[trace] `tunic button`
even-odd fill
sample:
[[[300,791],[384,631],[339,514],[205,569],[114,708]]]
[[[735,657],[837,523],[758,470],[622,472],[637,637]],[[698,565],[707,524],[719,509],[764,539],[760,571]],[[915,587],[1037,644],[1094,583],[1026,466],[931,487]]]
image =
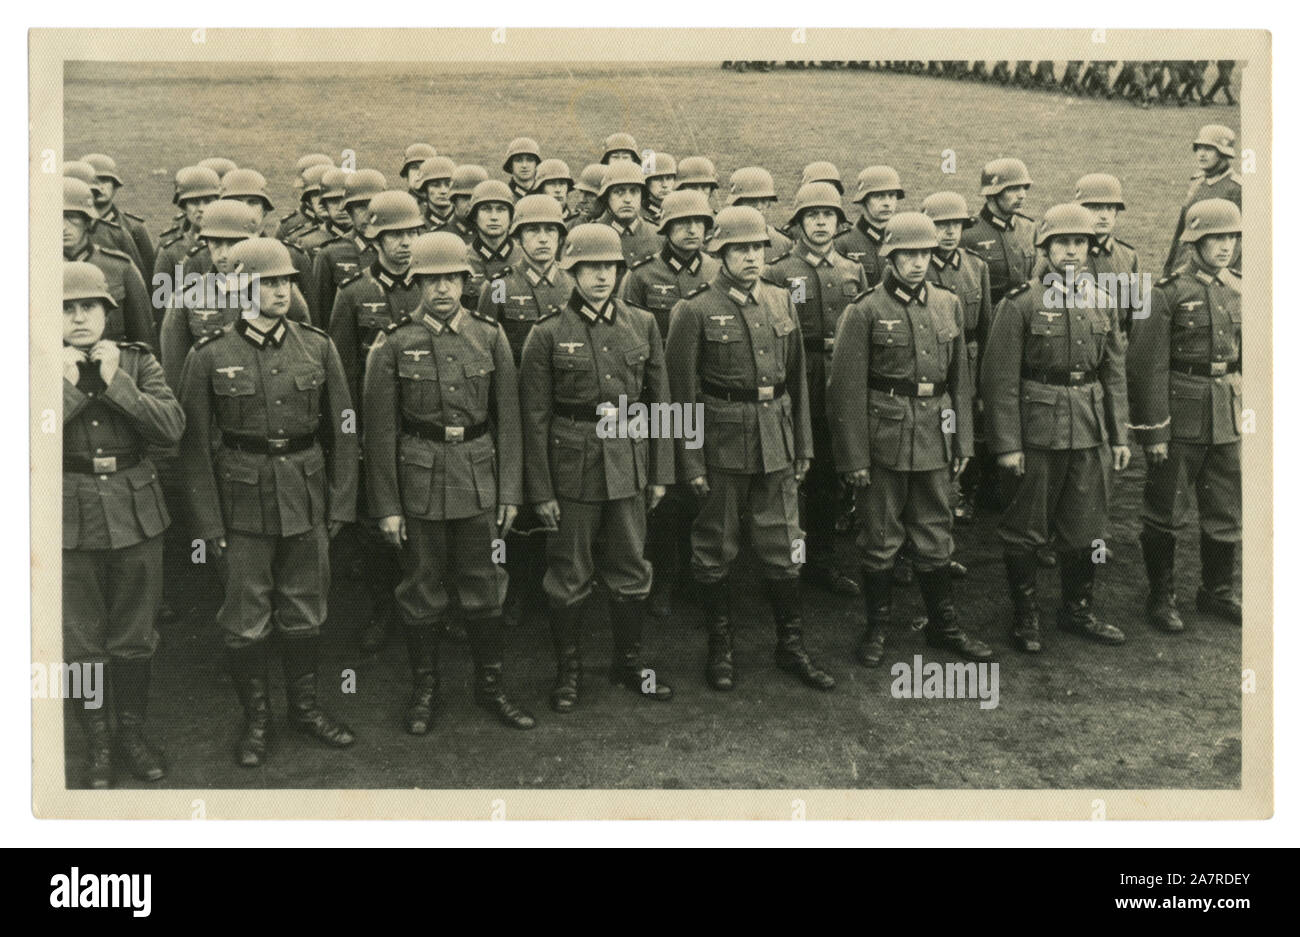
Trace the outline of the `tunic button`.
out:
[[[454,360],[454,356],[448,354],[447,359],[449,362]]]
[[[282,463],[287,461],[287,458],[281,455],[280,460]]]
[[[102,454],[103,450],[102,448],[97,448],[96,451],[97,454]]]
[[[1076,344],[1080,345],[1084,344],[1082,339],[1077,339]]]
[[[606,346],[607,347],[602,347],[602,351],[604,352],[608,352],[609,350],[610,349]]]
[[[457,388],[453,385],[452,384],[449,388],[449,390],[454,392],[456,389]]]
[[[272,375],[280,373],[278,368],[272,368],[271,371]]]
[[[91,423],[92,427],[98,427],[99,423],[97,420],[92,420]]]
[[[107,475],[100,475],[100,480],[105,481],[109,480]]]
[[[276,400],[275,403],[277,405],[282,405],[284,401],[280,400]]]
[[[605,378],[607,380],[612,380],[612,375],[606,373]]]

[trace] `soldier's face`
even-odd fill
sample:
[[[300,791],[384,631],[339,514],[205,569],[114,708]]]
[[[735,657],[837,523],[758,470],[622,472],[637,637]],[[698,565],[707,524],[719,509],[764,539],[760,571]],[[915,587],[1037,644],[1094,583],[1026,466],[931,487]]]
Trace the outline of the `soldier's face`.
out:
[[[589,215],[596,202],[596,196],[592,193],[585,190],[578,190],[577,205],[579,211],[584,214]]]
[[[939,249],[946,252],[950,252],[958,246],[963,228],[962,221],[943,221],[936,223],[937,239]]]
[[[354,201],[346,207],[350,228],[358,232],[363,232],[367,224],[369,211],[369,200],[363,201]]]
[[[621,150],[610,154],[607,161],[607,165],[612,165],[616,163],[625,162],[634,163],[638,162],[638,158],[631,151]]]
[[[811,208],[801,213],[800,220],[800,226],[806,240],[815,247],[823,247],[831,242],[838,225],[838,215],[835,211],[825,208]]]
[[[647,186],[651,199],[657,203],[662,201],[667,194],[673,190],[674,176],[657,176],[647,180]]]
[[[887,192],[873,193],[867,196],[864,205],[864,212],[870,221],[880,226],[895,214],[898,203],[898,192],[891,191]]]
[[[258,276],[257,283],[258,309],[261,315],[276,318],[284,316],[288,312],[292,290],[292,280],[286,276],[266,277]]]
[[[741,244],[733,244],[725,247],[722,256],[723,263],[729,275],[743,286],[752,286],[760,277],[763,269],[765,245],[760,242]]]
[[[341,196],[321,199],[321,206],[329,221],[336,226],[346,229],[350,229],[352,224],[350,216],[343,206]]]
[[[220,273],[226,274],[233,272],[233,264],[231,256],[232,249],[240,241],[236,239],[214,238],[206,238],[205,240],[215,269]]]
[[[481,235],[488,238],[499,238],[504,236],[507,230],[510,218],[510,208],[502,203],[494,202],[480,204],[476,209],[475,224]]]
[[[708,226],[703,218],[685,218],[680,220],[672,222],[669,226],[667,237],[671,245],[680,252],[688,254],[700,250],[703,245]]]
[[[68,212],[63,214],[63,248],[70,250],[80,249],[88,238],[89,220],[86,216],[76,212]]]
[[[181,200],[180,206],[189,224],[193,227],[199,227],[206,207],[216,200],[216,196],[203,196],[197,198]]]
[[[552,224],[527,224],[520,228],[518,234],[520,245],[527,257],[536,265],[544,267],[554,260],[559,245],[560,237],[558,228]]]
[[[914,287],[922,282],[931,259],[931,250],[893,250],[889,256],[889,261],[897,278],[909,287]]]
[[[426,200],[440,215],[445,215],[451,207],[450,191],[451,187],[450,178],[446,179],[435,179],[425,182],[422,186]]]
[[[642,189],[639,185],[617,185],[610,188],[606,194],[607,204],[612,214],[621,221],[627,222],[636,217],[641,207]]]
[[[566,203],[569,191],[569,184],[563,180],[553,180],[542,183],[541,190],[542,194],[552,197],[562,205]]]
[[[995,197],[997,208],[1002,215],[1008,216],[1022,207],[1026,199],[1029,186],[1012,186],[1005,189]]]
[[[1090,243],[1087,237],[1079,235],[1058,235],[1050,238],[1047,246],[1048,260],[1051,265],[1058,270],[1078,266],[1084,262]]]
[[[411,251],[413,242],[417,234],[415,230],[410,229],[402,231],[387,231],[381,233],[377,242],[377,250],[384,265],[393,272],[402,273],[409,267],[411,260]]]
[[[239,197],[237,200],[247,205],[253,210],[260,225],[265,216],[267,210],[265,202],[260,198],[256,196]]]
[[[95,186],[92,189],[94,199],[97,206],[106,206],[111,204],[118,188],[116,184],[113,180],[106,177],[97,177]]]
[[[512,158],[511,163],[511,173],[516,182],[523,187],[529,186],[535,177],[539,161],[533,155],[519,155]]]
[[[459,306],[464,287],[464,278],[462,274],[439,274],[420,276],[422,304],[442,319],[454,312]]]
[[[1207,172],[1215,168],[1221,159],[1221,155],[1215,148],[1204,145],[1194,146],[1194,155],[1198,168]]]
[[[1094,220],[1094,229],[1098,235],[1108,235],[1113,232],[1118,215],[1118,206],[1114,204],[1090,203],[1083,205],[1092,213]]]
[[[319,218],[323,213],[322,201],[319,193],[309,193],[306,200],[309,212]]]
[[[102,301],[95,299],[82,299],[63,302],[63,343],[81,349],[86,349],[94,345],[102,338],[106,322],[106,310]]]
[[[611,296],[617,281],[618,264],[614,263],[585,262],[577,264],[572,271],[579,291],[585,300],[593,306],[599,308]]]
[[[450,199],[455,216],[459,220],[464,221],[468,214],[470,199],[469,195],[461,194],[450,196]]]
[[[1222,234],[1220,235],[1208,235],[1200,239],[1196,245],[1198,253],[1202,261],[1206,266],[1217,269],[1226,268],[1232,260],[1236,248],[1238,235],[1232,234]]]

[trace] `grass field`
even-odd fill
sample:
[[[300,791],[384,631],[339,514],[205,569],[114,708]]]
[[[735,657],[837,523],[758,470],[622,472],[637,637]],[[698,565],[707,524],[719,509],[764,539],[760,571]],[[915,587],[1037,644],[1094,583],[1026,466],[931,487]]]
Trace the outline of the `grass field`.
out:
[[[396,643],[368,660],[354,652],[353,634],[364,611],[361,586],[336,569],[324,671],[357,670],[357,693],[342,695],[323,679],[324,697],[359,733],[358,745],[343,753],[322,751],[283,733],[266,767],[250,772],[235,767],[229,753],[238,717],[234,694],[220,670],[220,642],[212,618],[221,591],[212,578],[184,569],[189,601],[181,622],[166,629],[155,667],[153,730],[171,754],[170,787],[631,788],[1234,788],[1240,781],[1240,631],[1193,610],[1198,562],[1194,532],[1180,542],[1179,594],[1189,631],[1179,638],[1155,634],[1141,621],[1145,582],[1137,539],[1142,460],[1139,453],[1116,487],[1109,541],[1115,560],[1099,574],[1099,611],[1128,632],[1128,645],[1105,649],[1047,629],[1044,655],[1021,657],[1008,644],[1009,604],[991,515],[958,532],[958,555],[972,570],[957,592],[964,623],[993,643],[1001,664],[1001,706],[981,711],[975,701],[893,700],[888,666],[868,672],[851,661],[861,615],[857,602],[807,594],[809,646],[841,683],[829,696],[804,690],[772,666],[770,617],[744,573],[739,687],[729,696],[709,692],[701,674],[705,640],[698,609],[688,606],[649,635],[649,658],[679,693],[670,705],[639,704],[602,681],[609,637],[593,612],[587,634],[588,694],[578,713],[561,719],[545,703],[553,671],[549,637],[541,626],[515,631],[508,659],[508,684],[541,721],[530,734],[500,729],[470,703],[468,650],[455,644],[443,648],[444,711],[430,736],[412,739],[397,728],[406,694],[405,650]],[[913,209],[932,190],[956,189],[976,208],[980,165],[998,155],[1024,158],[1035,181],[1026,209],[1032,216],[1071,196],[1073,181],[1086,172],[1107,171],[1122,179],[1128,204],[1118,231],[1154,270],[1162,262],[1193,167],[1189,143],[1201,122],[1238,123],[1237,112],[1227,107],[1142,110],[1123,104],[888,73],[804,70],[742,75],[703,66],[539,66],[521,69],[311,65],[81,64],[66,69],[64,154],[104,151],[115,155],[128,184],[119,199],[157,232],[170,217],[173,172],[206,156],[223,155],[266,174],[280,214],[293,210],[292,164],[301,153],[355,151],[357,166],[379,168],[394,184],[405,145],[423,139],[459,162],[479,162],[497,176],[507,140],[527,134],[576,171],[599,156],[599,140],[614,130],[630,130],[644,148],[712,157],[723,175],[742,165],[762,164],[774,174],[783,206],[791,202],[803,164],[829,158],[849,180],[866,164],[890,163],[900,171]],[[922,612],[913,589],[896,600],[897,631],[885,663],[932,655],[906,623]],[[1040,576],[1046,622],[1054,617],[1056,576]],[[69,733],[70,780],[80,776],[80,738]],[[956,153],[956,174],[940,172],[946,149]],[[846,569],[855,566],[847,538],[839,545]]]

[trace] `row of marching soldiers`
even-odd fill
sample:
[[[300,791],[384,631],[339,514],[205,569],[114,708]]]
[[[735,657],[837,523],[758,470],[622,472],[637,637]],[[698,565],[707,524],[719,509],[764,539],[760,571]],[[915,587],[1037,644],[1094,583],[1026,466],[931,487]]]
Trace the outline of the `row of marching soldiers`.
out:
[[[783,233],[762,212],[777,200],[771,175],[757,166],[735,171],[721,211],[716,173],[654,193],[626,133],[608,140],[594,206],[579,212],[538,187],[543,162],[533,140],[514,141],[504,165],[511,183],[481,180],[442,216],[460,168],[408,150],[407,190],[387,190],[369,169],[335,180],[307,164],[299,223],[287,241],[265,235],[270,201],[259,173],[229,167],[213,193],[210,174],[178,173],[177,199],[192,247],[163,246],[154,265],[252,278],[249,295],[238,278],[162,299],[160,364],[153,323],[136,339],[118,270],[140,271],[126,251],[103,246],[114,186],[65,178],[64,293],[64,646],[69,662],[107,661],[113,711],[82,709],[92,787],[110,786],[115,762],[146,781],[164,777],[164,758],[143,732],[162,583],[162,541],[170,502],[208,555],[223,557],[226,591],[217,617],[244,717],[235,751],[240,765],[262,765],[273,735],[267,659],[274,644],[284,667],[290,726],[331,747],[353,745],[354,733],[320,704],[316,682],[333,538],[353,523],[368,547],[377,605],[391,601],[407,642],[413,679],[404,728],[424,735],[437,716],[439,639],[454,604],[471,644],[475,701],[507,726],[528,730],[536,721],[503,687],[507,585],[521,608],[546,605],[558,666],[550,706],[569,713],[582,699],[581,613],[597,581],[610,594],[611,680],[646,700],[669,701],[674,692],[642,653],[647,604],[669,615],[672,584],[688,566],[706,613],[705,682],[719,692],[737,684],[731,573],[743,539],[750,540],[776,629],[775,664],[813,689],[832,690],[836,680],[805,648],[800,579],[842,595],[862,595],[867,619],[854,656],[866,667],[881,663],[889,639],[897,559],[909,559],[927,606],[926,643],[972,661],[992,658],[992,648],[960,626],[954,598],[953,503],[973,488],[996,493],[1013,610],[1011,643],[1025,654],[1044,649],[1036,592],[1039,565],[1060,567],[1059,630],[1109,645],[1124,642],[1122,630],[1096,617],[1093,588],[1112,472],[1126,468],[1133,434],[1148,463],[1141,539],[1151,587],[1146,617],[1164,632],[1183,630],[1173,591],[1174,543],[1193,492],[1200,512],[1202,581],[1196,608],[1241,622],[1233,585],[1240,520],[1240,198],[1231,130],[1211,125],[1193,143],[1202,170],[1182,211],[1165,275],[1143,309],[1123,308],[1082,273],[1138,273],[1137,253],[1113,234],[1124,200],[1117,178],[1092,173],[1037,223],[1019,211],[1033,182],[1021,160],[996,159],[984,167],[977,215],[955,191],[930,194],[917,212],[896,210],[906,194],[896,170],[872,165],[858,175],[850,224],[838,170],[826,162],[808,166]],[[621,402],[700,404],[702,442],[608,432]],[[833,540],[841,484],[855,490],[861,584],[835,567]],[[328,317],[318,302],[333,285]]]

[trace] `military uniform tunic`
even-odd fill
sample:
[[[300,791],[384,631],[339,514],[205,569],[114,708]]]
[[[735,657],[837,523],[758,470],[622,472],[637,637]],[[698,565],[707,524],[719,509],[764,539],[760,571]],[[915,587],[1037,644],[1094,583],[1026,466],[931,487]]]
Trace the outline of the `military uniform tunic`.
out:
[[[477,309],[481,295],[492,290],[507,268],[522,255],[522,250],[516,248],[515,242],[507,237],[498,248],[493,248],[475,235],[470,239],[467,261],[471,269],[471,273],[465,284],[462,303],[471,309]]]
[[[1192,176],[1192,182],[1180,211],[1179,217],[1164,267],[1164,273],[1167,277],[1175,269],[1188,261],[1188,245],[1179,240],[1185,229],[1187,210],[1196,203],[1208,199],[1225,199],[1234,203],[1240,208],[1242,204],[1242,181],[1240,175],[1230,169],[1225,169],[1213,176],[1206,176],[1203,172]],[[1239,272],[1242,244],[1240,239],[1230,267]]]
[[[145,226],[143,217],[119,209],[116,205],[110,205],[107,209],[101,212],[99,221],[116,224],[126,233],[132,244],[135,256],[139,258],[142,275],[153,270],[156,257],[156,249],[154,243]]]
[[[977,255],[989,266],[991,301],[996,307],[1007,291],[1027,281],[1033,272],[1036,259],[1036,249],[1034,243],[1033,219],[1017,213],[1008,218],[996,215],[986,203],[977,216],[975,224],[962,232],[960,246]]]
[[[607,211],[598,221],[608,225],[618,232],[623,250],[625,262],[628,268],[638,265],[651,258],[663,248],[666,239],[657,233],[654,227],[639,214],[627,225]]]
[[[325,329],[330,329],[329,317],[333,309],[337,291],[342,283],[353,278],[360,271],[377,261],[377,251],[369,241],[353,233],[349,233],[326,242],[318,248],[312,265],[310,303],[312,308],[318,311],[319,320],[316,324]]]
[[[631,266],[620,285],[620,296],[626,301],[654,313],[661,334],[666,335],[669,327],[669,314],[678,301],[712,279],[720,268],[719,260],[698,250],[689,258],[681,258],[666,240],[658,253]]]
[[[310,282],[304,279],[302,271],[308,268],[308,263],[302,249],[288,244],[292,264],[300,273],[293,280],[288,317],[294,321],[311,322],[313,308],[308,299]],[[202,276],[213,274],[217,272],[206,243],[200,240],[188,254],[184,263],[182,274],[183,278],[195,274]]]
[[[329,319],[329,332],[349,381],[349,387],[354,401],[360,401],[367,356],[375,340],[387,326],[415,312],[421,302],[421,288],[410,273],[398,276],[388,270],[377,260],[341,283]]]
[[[873,287],[880,283],[884,275],[886,263],[879,255],[879,248],[883,239],[883,229],[872,225],[864,215],[859,217],[852,227],[836,236],[834,242],[835,249],[846,258],[860,265],[865,273],[868,287]]]
[[[93,220],[89,228],[89,238],[91,242],[111,251],[116,251],[126,256],[141,274],[153,268],[144,266],[144,262],[135,243],[128,232],[118,223],[101,217]]]
[[[571,296],[575,285],[572,277],[553,262],[544,270],[539,270],[522,257],[518,262],[503,269],[496,284],[491,284],[480,294],[477,309],[480,315],[500,324],[505,331],[516,365],[520,362],[525,342],[534,325],[540,320],[560,312]]]

